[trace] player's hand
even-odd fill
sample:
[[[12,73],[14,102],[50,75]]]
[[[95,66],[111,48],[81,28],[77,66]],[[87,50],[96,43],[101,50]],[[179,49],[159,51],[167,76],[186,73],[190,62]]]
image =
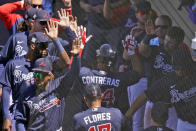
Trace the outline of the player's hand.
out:
[[[151,19],[147,20],[147,22],[145,24],[145,29],[147,34],[150,35],[154,35],[155,33],[155,28],[152,20]]]
[[[72,48],[71,53],[74,55],[76,55],[80,53],[81,43],[82,43],[80,39],[79,38],[75,38],[77,39],[73,40]]]
[[[75,16],[76,17],[70,16],[69,17],[70,27],[72,31],[74,31],[76,34],[78,29],[77,21],[77,17]]]
[[[86,36],[86,27],[83,27],[82,25],[78,27],[78,30],[77,30],[77,35],[82,40],[81,49],[83,49],[85,45],[92,38],[92,35],[89,35],[88,37]],[[86,38],[87,37],[87,38]]]
[[[131,35],[127,35],[124,41],[123,39],[122,42],[123,46],[127,53],[127,56],[130,56],[135,54],[135,50],[137,46],[137,42],[133,36]]]
[[[66,10],[61,8],[61,9],[62,10],[58,11],[58,15],[60,19],[60,22],[56,22],[59,23],[57,24],[64,28],[66,28],[70,26],[69,15],[68,11],[67,13]]]
[[[3,127],[3,131],[12,131],[12,124],[10,119],[9,118],[5,118],[7,119],[4,119]]]
[[[45,31],[49,38],[53,40],[57,40],[58,38],[58,24],[55,24],[54,21],[50,21],[48,22],[47,23],[48,28],[49,29],[45,28]]]

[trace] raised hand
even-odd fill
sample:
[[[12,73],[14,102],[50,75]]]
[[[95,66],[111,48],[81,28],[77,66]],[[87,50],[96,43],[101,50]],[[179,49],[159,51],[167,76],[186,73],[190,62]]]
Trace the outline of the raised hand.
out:
[[[147,22],[145,24],[145,28],[146,32],[148,35],[152,35],[155,34],[155,28],[152,20],[151,19],[147,20]]]
[[[70,27],[72,31],[74,31],[76,34],[78,29],[77,21],[77,17],[75,16],[76,17],[70,16],[69,17]]]
[[[127,55],[134,55],[135,54],[135,50],[137,46],[137,42],[133,36],[128,34],[125,39],[126,40],[122,40],[122,43],[124,48],[127,52]]]
[[[56,24],[52,21],[48,21],[50,22],[47,22],[48,29],[46,28],[45,27],[45,31],[49,38],[53,40],[57,40],[58,38],[58,24]]]
[[[77,34],[78,37],[81,38],[82,42],[81,47],[81,49],[83,49],[85,45],[92,37],[92,35],[91,35],[86,38],[86,27],[83,27],[82,25],[78,27]]]
[[[72,48],[71,53],[74,55],[76,55],[80,53],[81,44],[81,40],[79,38],[75,38],[77,39],[73,40]]]
[[[66,10],[61,8],[61,9],[62,10],[58,11],[58,15],[60,19],[60,22],[56,22],[59,23],[57,24],[63,27],[64,28],[66,28],[70,26],[69,15],[68,11],[67,13]]]

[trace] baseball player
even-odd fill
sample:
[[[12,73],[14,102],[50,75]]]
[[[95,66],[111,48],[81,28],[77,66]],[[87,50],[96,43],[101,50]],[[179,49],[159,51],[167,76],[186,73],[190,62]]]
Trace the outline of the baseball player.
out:
[[[84,89],[84,99],[89,109],[85,111],[75,114],[73,118],[73,130],[76,131],[104,131],[102,130],[111,131],[121,131],[121,130],[125,131],[124,128],[125,128],[124,123],[125,125],[125,120],[123,115],[119,109],[115,108],[109,108],[101,107],[101,103],[103,95],[101,92],[101,89],[98,84],[87,84]]]
[[[153,105],[151,113],[152,125],[152,126],[141,131],[173,131],[173,130],[167,127],[166,126],[166,122],[168,119],[168,104],[161,102],[157,102]]]
[[[47,57],[36,60],[34,68],[32,69],[34,72],[35,91],[35,94],[29,93],[29,90],[22,95],[19,99],[19,103],[16,108],[16,110],[18,110],[23,113],[24,113],[24,118],[20,120],[23,120],[21,124],[25,124],[26,130],[31,130],[31,131],[35,130],[52,131],[62,131],[62,125],[64,113],[65,101],[65,97],[68,93],[69,90],[72,86],[73,82],[78,75],[79,73],[80,67],[80,63],[78,55],[80,50],[80,46],[78,41],[76,40],[72,47],[74,47],[72,51],[71,51],[74,57],[72,65],[64,75],[54,80],[52,72],[52,65],[51,61]],[[30,89],[34,91],[32,88]],[[67,83],[65,84],[62,83]]]
[[[149,88],[138,97],[126,115],[128,117],[131,119],[136,110],[140,107],[148,100],[155,102],[162,101],[171,105],[174,106],[177,113],[178,119],[177,127],[177,131],[192,131],[196,130],[196,124],[195,97],[196,90],[195,87],[195,64],[192,59],[190,54],[185,51],[180,50],[176,50],[172,56],[172,65],[174,69],[175,72],[170,74],[163,78],[152,84],[151,88]]]
[[[17,105],[18,99],[23,93],[34,85],[32,67],[33,69],[33,64],[36,59],[40,57],[40,50],[39,46],[42,44],[48,44],[49,40],[46,35],[42,33],[38,35],[31,34],[34,36],[29,38],[30,39],[28,43],[29,49],[27,54],[25,58],[18,59],[14,59],[10,61],[9,62],[6,66],[4,71],[2,74],[2,78],[0,82],[3,86],[3,98],[2,98],[4,121],[4,129],[8,129],[11,128],[11,125],[9,113],[9,104],[8,106],[9,101],[8,97],[10,92],[12,91],[13,100],[14,104],[13,110],[14,110],[14,116],[16,120],[16,129],[19,130],[23,130],[25,126],[21,126],[20,121],[25,116],[22,116],[19,110],[19,114],[15,113],[16,110],[14,108]],[[48,22],[48,29],[50,30],[46,30],[48,36],[52,39],[55,46],[59,51],[61,58],[60,56],[60,61],[63,61],[63,63],[68,64],[69,58],[64,49],[59,41],[58,36],[58,25],[56,26],[55,27],[54,22],[50,22],[49,24]],[[34,91],[30,93],[34,94]],[[36,31],[35,34],[37,33]]]
[[[10,36],[16,34],[17,32],[17,28],[19,23],[23,21],[24,21],[23,15],[14,13],[13,12],[17,10],[21,9],[25,11],[26,11],[31,8],[33,8],[31,7],[35,8],[39,9],[42,8],[42,0],[23,0],[15,2],[11,3],[8,3],[1,6],[0,7],[0,18],[4,24],[6,28],[9,32],[9,34]]]
[[[136,83],[139,80],[141,71],[136,64],[138,59],[135,57],[132,62],[133,66],[133,70],[126,72],[121,72],[115,73],[111,71],[113,62],[114,62],[115,58],[115,52],[109,44],[103,44],[97,52],[97,67],[94,67],[94,69],[91,69],[86,67],[82,67],[80,71],[79,82],[80,88],[82,84],[83,85],[85,86],[85,85],[93,83],[95,84],[99,84],[104,95],[103,99],[102,100],[102,105],[105,107],[118,107],[122,112],[126,110],[126,109],[121,108],[124,106],[117,106],[118,104],[118,99],[122,92],[123,88],[125,88],[129,85]],[[81,88],[82,92],[83,88]]]

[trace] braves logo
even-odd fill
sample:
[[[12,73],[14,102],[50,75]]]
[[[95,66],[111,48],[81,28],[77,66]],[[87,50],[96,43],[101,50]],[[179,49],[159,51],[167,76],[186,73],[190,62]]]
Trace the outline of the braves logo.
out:
[[[46,63],[45,62],[41,62],[39,65],[39,66],[44,67],[46,66]]]

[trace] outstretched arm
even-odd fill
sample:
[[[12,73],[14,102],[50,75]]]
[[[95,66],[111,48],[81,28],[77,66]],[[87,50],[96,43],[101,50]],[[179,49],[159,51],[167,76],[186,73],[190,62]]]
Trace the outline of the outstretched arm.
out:
[[[135,112],[142,106],[147,102],[147,98],[145,93],[143,92],[134,102],[130,108],[125,115],[128,119],[132,120],[132,118]]]
[[[57,65],[63,65],[61,66],[66,67],[68,66],[70,61],[69,56],[68,56],[66,51],[64,49],[58,38],[58,24],[56,24],[52,21],[48,22],[47,21],[48,27],[48,29],[45,29],[46,33],[50,39],[52,39],[55,46],[59,52],[60,59],[61,60],[57,62],[60,63]]]

